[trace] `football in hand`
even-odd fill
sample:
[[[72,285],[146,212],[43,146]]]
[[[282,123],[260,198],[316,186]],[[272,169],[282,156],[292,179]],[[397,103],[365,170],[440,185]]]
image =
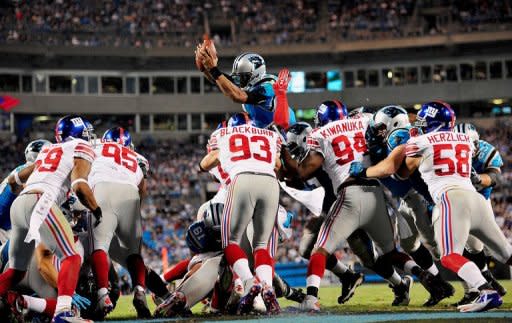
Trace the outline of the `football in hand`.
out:
[[[209,55],[213,57],[217,57],[215,56],[217,55],[215,46],[212,40],[205,36],[204,39],[203,43],[199,46],[197,50],[204,49],[206,49]],[[196,52],[195,62],[196,66],[199,71],[203,72],[205,69],[200,58],[198,54]]]

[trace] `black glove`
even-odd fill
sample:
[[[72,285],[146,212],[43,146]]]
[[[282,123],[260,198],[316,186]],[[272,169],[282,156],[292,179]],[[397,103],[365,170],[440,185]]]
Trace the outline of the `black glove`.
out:
[[[473,185],[477,185],[481,184],[482,180],[480,174],[478,174],[474,168],[472,168],[471,173],[471,181]]]
[[[102,215],[102,211],[100,207],[97,207],[96,209],[92,211],[93,214],[96,220],[94,224],[94,227],[96,227],[101,223]]]

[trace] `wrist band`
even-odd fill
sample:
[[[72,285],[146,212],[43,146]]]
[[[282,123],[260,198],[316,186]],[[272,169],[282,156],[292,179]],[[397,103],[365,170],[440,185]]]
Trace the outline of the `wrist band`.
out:
[[[73,190],[73,187],[77,184],[81,182],[88,184],[88,181],[86,179],[82,178],[79,178],[75,180],[71,183],[71,187]]]
[[[18,172],[14,172],[14,178],[17,185],[22,186],[23,184],[23,183],[19,177],[19,173]]]
[[[221,76],[224,74],[217,68],[219,67],[214,67],[210,69],[209,72],[213,79],[216,80]]]

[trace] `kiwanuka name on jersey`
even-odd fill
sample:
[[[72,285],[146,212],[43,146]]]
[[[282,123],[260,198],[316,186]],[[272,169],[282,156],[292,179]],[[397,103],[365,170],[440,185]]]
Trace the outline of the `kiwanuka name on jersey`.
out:
[[[144,169],[139,165],[147,165],[146,159],[134,151],[116,142],[107,142],[102,140],[98,140],[94,148],[97,157],[92,166],[89,178],[89,182],[92,187],[101,182],[119,183],[131,185],[137,188],[144,177]]]
[[[419,170],[423,179],[428,186],[431,195],[435,202],[439,203],[442,194],[448,190],[453,188],[475,191],[470,179],[471,167],[471,160],[474,149],[473,144],[468,135],[460,133],[446,132],[433,132],[415,137],[411,137],[408,142],[406,148],[406,156],[411,157],[421,157],[421,162],[419,166]]]
[[[213,150],[219,150],[219,160],[224,170],[232,180],[238,174],[244,172],[252,172],[266,174],[275,176],[274,168],[281,149],[281,140],[278,134],[272,131],[258,128],[247,125],[242,126],[222,128],[213,133],[210,140],[210,148]]]
[[[36,166],[34,170],[28,179],[25,188],[22,192],[23,193],[35,190],[43,192],[52,192],[57,199],[55,202],[59,205],[65,201],[67,194],[70,189],[70,173],[74,166],[74,158],[80,158],[92,163],[95,158],[95,154],[90,143],[80,139],[75,139],[64,143],[54,144],[46,147],[39,153],[35,162]]]
[[[309,136],[307,140],[308,148],[319,153],[324,157],[323,168],[327,173],[331,179],[334,191],[349,177],[350,164],[354,161],[363,162],[365,167],[369,166],[369,159],[363,156],[367,153],[367,148],[365,138],[365,134],[369,121],[366,117],[358,119],[349,119],[332,122],[320,128],[315,129]]]

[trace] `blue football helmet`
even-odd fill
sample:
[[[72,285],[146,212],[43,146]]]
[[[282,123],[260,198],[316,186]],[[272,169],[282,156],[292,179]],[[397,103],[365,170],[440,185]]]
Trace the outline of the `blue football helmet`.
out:
[[[36,159],[39,153],[43,148],[43,147],[51,145],[51,142],[47,140],[43,139],[39,139],[33,141],[29,143],[25,149],[25,154],[26,162],[29,163],[33,163]]]
[[[55,136],[57,143],[65,142],[74,139],[82,139],[86,141],[92,141],[95,137],[94,133],[94,129],[91,123],[87,120],[79,116],[75,115],[68,115],[58,120],[55,127]]]
[[[103,134],[102,139],[105,141],[112,142],[116,142],[126,147],[132,147],[132,139],[130,134],[129,131],[121,127],[114,127],[109,129]]]
[[[188,247],[192,252],[197,254],[205,252],[208,248],[208,243],[209,239],[208,234],[208,230],[204,221],[197,221],[192,223],[187,230],[185,239]]]
[[[330,101],[325,101],[320,104],[316,109],[315,122],[315,127],[321,127],[333,121],[345,119],[348,117],[348,113],[347,108],[341,101],[335,100],[328,100]]]
[[[415,126],[421,129],[422,133],[427,133],[439,131],[452,131],[455,125],[455,113],[449,104],[441,101],[433,101],[428,103],[423,104],[417,115]]]
[[[227,127],[234,127],[244,125],[252,125],[252,123],[250,119],[248,114],[244,112],[240,112],[233,115],[228,119],[227,123]]]

